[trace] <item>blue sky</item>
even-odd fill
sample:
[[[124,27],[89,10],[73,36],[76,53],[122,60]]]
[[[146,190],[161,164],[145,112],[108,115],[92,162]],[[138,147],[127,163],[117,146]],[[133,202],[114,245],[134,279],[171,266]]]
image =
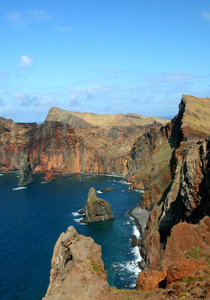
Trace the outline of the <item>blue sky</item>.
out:
[[[175,1],[161,0],[95,0],[27,1],[23,0],[15,1],[11,0],[0,4],[0,116],[20,122],[27,122],[32,121],[43,122],[50,108],[54,106],[72,111],[91,112],[102,114],[125,113],[132,112],[149,116],[174,116],[178,111],[178,105],[183,93],[201,97],[210,97],[210,0]]]

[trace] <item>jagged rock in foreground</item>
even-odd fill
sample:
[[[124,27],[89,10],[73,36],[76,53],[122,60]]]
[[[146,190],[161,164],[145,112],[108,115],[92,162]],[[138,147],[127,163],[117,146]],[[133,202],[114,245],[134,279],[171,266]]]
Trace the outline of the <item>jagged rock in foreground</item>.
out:
[[[21,160],[20,166],[19,183],[17,184],[21,185],[25,185],[33,181],[33,172],[30,163],[28,150],[26,153],[22,155]]]
[[[73,226],[70,226],[65,233],[61,234],[55,246],[51,263],[50,282],[47,292],[43,300],[91,300],[114,300],[147,299],[151,300],[174,299],[179,299],[188,296],[188,299],[208,299],[208,292],[209,282],[208,275],[205,263],[198,265],[202,268],[197,276],[199,281],[193,279],[186,282],[173,283],[164,289],[160,290],[159,281],[163,281],[166,273],[158,271],[154,271],[149,274],[142,271],[142,278],[137,281],[137,286],[142,288],[142,290],[119,290],[115,288],[110,288],[107,282],[107,277],[101,257],[101,247],[94,243],[93,239],[84,236],[77,233]],[[191,259],[192,253],[187,253],[190,258],[187,265],[184,261],[177,271],[177,267],[175,264],[168,272],[169,283],[173,278],[177,279],[180,273],[187,275],[196,274],[194,269],[196,259]],[[200,257],[201,253],[196,252]],[[152,288],[153,292],[149,292]],[[155,290],[153,289],[159,287]]]
[[[72,225],[70,226],[65,233],[62,233],[56,243],[51,263],[50,282],[46,295],[43,299],[46,300],[56,300],[93,299],[111,299],[109,296],[110,288],[107,282],[107,276],[104,270],[104,264],[101,257],[101,248],[99,245],[95,244],[92,238],[86,237],[78,234]],[[102,297],[105,292],[107,296]]]
[[[89,191],[88,194],[88,198],[85,206],[83,210],[82,210],[84,214],[84,218],[81,221],[81,223],[89,223],[106,221],[113,220],[115,219],[111,210],[111,207],[108,201],[98,198],[96,194],[96,190],[92,187]]]

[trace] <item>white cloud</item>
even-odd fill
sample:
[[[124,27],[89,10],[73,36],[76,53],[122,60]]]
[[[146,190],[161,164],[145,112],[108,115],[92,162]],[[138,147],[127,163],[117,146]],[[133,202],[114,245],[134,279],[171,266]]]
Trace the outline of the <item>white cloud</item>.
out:
[[[14,97],[15,100],[22,106],[30,106],[32,104],[35,99],[35,97],[31,97],[27,94],[23,93],[17,93]]]
[[[24,28],[26,24],[26,20],[25,19],[20,12],[16,11],[11,13],[6,16],[7,21],[13,25],[13,26],[17,27]]]
[[[204,12],[202,15],[202,16],[205,20],[210,21],[210,12]]]
[[[39,96],[31,96],[26,93],[20,93],[22,92],[15,94],[14,98],[20,106],[34,106],[39,107],[52,106],[56,103],[54,103],[54,99],[50,97],[43,96],[37,97]]]
[[[20,67],[23,68],[31,68],[33,61],[33,59],[31,57],[24,55],[22,57],[21,55],[21,60]]]
[[[35,9],[36,10],[32,10],[27,13],[32,16],[34,18],[38,20],[51,20],[52,18],[51,16],[47,14],[45,10]]]
[[[39,106],[43,107],[46,106],[50,106],[54,105],[54,99],[50,97],[34,97],[34,101],[35,99],[34,104],[35,106]]]
[[[52,20],[52,18],[45,10],[35,9],[36,10],[24,11],[18,12],[20,11],[15,11],[10,13],[6,16],[6,20],[11,24],[16,27],[22,28],[26,28],[31,22],[36,21],[47,21]]]
[[[22,17],[20,13],[18,12],[13,12],[9,14],[8,14],[6,18],[7,18],[8,21],[14,22],[19,21]]]
[[[63,27],[61,26],[57,26],[53,28],[54,31],[58,33],[62,33],[71,32],[73,31],[73,28],[70,26]]]

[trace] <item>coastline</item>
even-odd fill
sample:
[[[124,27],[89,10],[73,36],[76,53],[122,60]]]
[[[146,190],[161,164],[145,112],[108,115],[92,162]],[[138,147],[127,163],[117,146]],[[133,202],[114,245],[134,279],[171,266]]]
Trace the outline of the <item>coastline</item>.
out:
[[[136,223],[136,225],[140,232],[141,238],[145,230],[147,223],[148,217],[149,219],[150,212],[141,208],[138,205],[130,210],[129,210],[128,214],[132,217],[133,217]]]

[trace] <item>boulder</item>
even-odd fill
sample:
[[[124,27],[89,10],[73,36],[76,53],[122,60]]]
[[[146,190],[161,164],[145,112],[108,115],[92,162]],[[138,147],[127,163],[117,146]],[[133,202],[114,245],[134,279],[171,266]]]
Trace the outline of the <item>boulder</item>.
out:
[[[79,222],[84,223],[89,223],[106,221],[113,220],[115,219],[111,210],[111,207],[108,201],[98,198],[96,194],[96,190],[92,187],[89,191],[88,194],[88,198],[83,212],[84,214],[84,218]]]
[[[103,187],[101,190],[102,193],[106,193],[114,190],[114,188],[107,187]]]

